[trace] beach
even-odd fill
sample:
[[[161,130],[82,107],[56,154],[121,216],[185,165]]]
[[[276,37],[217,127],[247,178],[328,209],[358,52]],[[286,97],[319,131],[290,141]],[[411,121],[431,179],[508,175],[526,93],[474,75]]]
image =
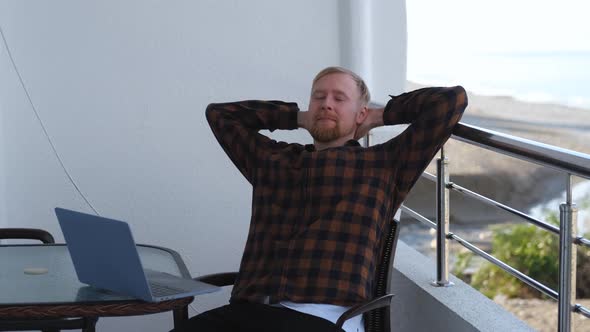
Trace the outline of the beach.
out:
[[[561,172],[483,149],[452,139],[445,146],[445,154],[449,161],[450,181],[526,213],[534,211],[542,217],[546,209],[559,214],[559,203],[566,187],[566,176]],[[509,96],[485,96],[469,92],[469,87],[464,87],[468,90],[469,104],[460,122],[590,155],[590,110],[554,104],[525,102]],[[465,199],[459,194],[451,192],[451,219],[450,230],[487,251],[491,249],[491,225],[511,224],[524,221],[507,213],[473,200]],[[551,300],[530,300],[497,298],[497,302],[536,329],[543,331],[555,331],[557,327],[556,308],[556,302]],[[402,224],[400,239],[425,254],[434,258],[434,231],[402,213]],[[431,220],[435,220],[435,187],[432,181],[421,179],[412,190],[404,204],[424,215]],[[590,331],[590,320],[583,317],[577,317],[578,331]],[[577,191],[573,201],[579,204],[590,198],[587,188],[584,192]],[[579,224],[589,225],[587,207],[580,206]],[[456,254],[464,248],[451,240],[451,265]],[[409,82],[407,88],[408,92],[424,86]],[[437,173],[434,160],[426,170],[430,173]],[[589,180],[574,177],[574,186]],[[385,139],[382,134],[376,134],[378,141]],[[589,305],[588,300],[583,300],[585,305]]]

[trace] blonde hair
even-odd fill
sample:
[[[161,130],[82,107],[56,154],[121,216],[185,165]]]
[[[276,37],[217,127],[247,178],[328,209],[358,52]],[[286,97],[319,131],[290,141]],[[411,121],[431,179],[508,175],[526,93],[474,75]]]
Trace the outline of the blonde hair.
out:
[[[313,80],[312,86],[315,85],[318,80],[327,75],[336,73],[340,73],[349,75],[355,82],[359,90],[360,96],[360,100],[363,106],[368,106],[370,99],[370,93],[368,88],[366,84],[362,78],[358,75],[350,70],[345,68],[336,66],[331,66],[333,67],[328,67],[322,70],[317,74]]]

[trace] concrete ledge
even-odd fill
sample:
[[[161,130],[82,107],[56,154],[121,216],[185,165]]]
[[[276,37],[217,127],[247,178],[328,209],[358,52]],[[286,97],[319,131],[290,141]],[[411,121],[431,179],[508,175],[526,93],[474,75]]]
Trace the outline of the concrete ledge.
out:
[[[392,331],[504,331],[535,331],[509,312],[454,276],[450,278],[455,285],[451,287],[435,287],[430,284],[436,277],[436,263],[407,245],[403,241],[399,241],[394,262],[395,271],[392,280],[392,286],[395,296],[392,307]]]

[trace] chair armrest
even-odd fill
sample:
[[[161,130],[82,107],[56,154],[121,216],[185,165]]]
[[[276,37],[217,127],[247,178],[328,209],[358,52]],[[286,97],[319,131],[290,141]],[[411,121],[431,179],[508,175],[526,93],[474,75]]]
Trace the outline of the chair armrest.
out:
[[[27,228],[0,228],[0,239],[25,239],[38,240],[46,244],[51,244],[55,243],[54,238],[50,233],[46,231],[41,229]]]
[[[376,298],[370,301],[356,305],[352,307],[348,310],[343,313],[338,319],[336,323],[336,327],[342,328],[343,324],[349,319],[354,317],[360,314],[376,309],[390,306],[394,294],[389,294]]]
[[[234,284],[238,274],[237,272],[227,272],[225,273],[218,273],[206,275],[194,278],[194,280],[203,282],[217,286],[228,286]]]

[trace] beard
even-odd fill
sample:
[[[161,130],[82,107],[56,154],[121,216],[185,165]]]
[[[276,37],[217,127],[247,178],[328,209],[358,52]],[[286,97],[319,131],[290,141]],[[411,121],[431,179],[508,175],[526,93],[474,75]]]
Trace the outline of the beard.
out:
[[[317,122],[313,126],[310,131],[311,136],[317,141],[320,142],[325,143],[333,141],[341,137],[341,132],[338,122],[332,127],[327,128],[325,127],[319,126]]]

